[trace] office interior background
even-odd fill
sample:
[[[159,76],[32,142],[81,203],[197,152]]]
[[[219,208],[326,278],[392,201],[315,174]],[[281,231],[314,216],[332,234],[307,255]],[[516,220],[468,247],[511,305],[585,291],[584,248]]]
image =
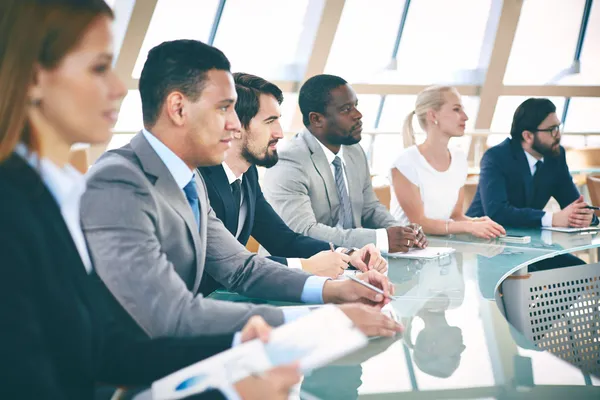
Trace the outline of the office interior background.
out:
[[[431,84],[452,84],[460,91],[468,119],[465,137],[452,139],[451,146],[460,146],[468,156],[469,170],[465,193],[465,210],[471,201],[478,183],[479,161],[485,150],[508,137],[514,111],[527,97],[546,97],[553,101],[563,126],[562,142],[575,183],[590,204],[600,205],[600,190],[594,195],[587,184],[589,177],[600,172],[600,0],[106,0],[115,11],[115,68],[128,87],[128,94],[123,101],[111,141],[102,146],[76,147],[72,160],[81,169],[87,169],[103,152],[126,144],[143,127],[138,81],[148,50],[164,41],[185,38],[200,40],[220,48],[231,61],[233,72],[248,72],[274,82],[283,90],[282,126],[288,138],[304,128],[297,102],[299,88],[309,77],[323,73],[339,75],[350,83],[358,95],[358,108],[363,115],[363,138],[361,142],[370,163],[374,186],[383,203],[389,202],[389,169],[402,148],[402,125],[407,114],[414,110],[415,95]],[[469,383],[476,389],[465,389],[464,396],[483,397],[498,393],[484,390],[485,385],[506,381],[518,388],[528,378],[540,385],[554,385],[554,359],[542,358],[524,344],[519,355],[535,357],[534,366],[519,364],[507,355],[512,332],[498,322],[501,317],[495,305],[484,304],[475,293],[475,269],[464,267],[466,287],[461,289],[462,314],[449,312],[453,324],[478,328],[464,333],[470,348],[463,358],[463,365],[475,366],[445,384],[418,370],[411,372],[412,364],[398,365],[397,359],[410,353],[407,347],[383,354],[364,364],[361,393],[418,390],[418,386],[444,389]],[[576,254],[590,264],[598,261],[598,250],[583,250]],[[487,355],[486,340],[497,341],[498,348],[484,365],[478,356]],[[530,396],[542,398],[552,393],[555,387],[545,386]],[[599,384],[597,378],[582,373],[583,385]],[[492,327],[494,337],[485,336],[479,326]],[[415,119],[418,143],[425,138]],[[394,374],[411,376],[411,380],[399,382]],[[558,206],[551,200],[547,207],[556,210]],[[526,250],[524,257],[532,257],[533,251]],[[482,263],[479,267],[498,267]]]
[[[363,115],[363,146],[370,162],[375,186],[386,186],[389,168],[403,146],[401,133],[404,117],[413,110],[417,93],[430,84],[452,84],[460,91],[468,118],[466,136],[454,139],[450,146],[460,146],[468,155],[470,168],[465,203],[469,203],[477,183],[479,160],[485,150],[507,137],[515,108],[528,97],[547,97],[553,101],[563,125],[563,146],[567,147],[570,167],[579,171],[600,165],[600,2],[591,0],[200,0],[108,0],[116,13],[115,34],[115,68],[130,89],[122,104],[112,140],[105,145],[76,151],[73,158],[84,168],[92,164],[103,151],[125,145],[142,126],[141,104],[138,89],[138,79],[149,49],[163,41],[184,38],[200,40],[220,48],[232,62],[232,71],[253,73],[274,82],[283,90],[282,125],[287,137],[303,129],[297,101],[299,88],[306,79],[321,73],[336,74],[347,80],[358,94],[359,109]],[[575,174],[575,179],[584,187],[585,177]],[[417,133],[417,142],[424,140],[424,135]],[[415,121],[414,126],[418,133],[421,129]]]

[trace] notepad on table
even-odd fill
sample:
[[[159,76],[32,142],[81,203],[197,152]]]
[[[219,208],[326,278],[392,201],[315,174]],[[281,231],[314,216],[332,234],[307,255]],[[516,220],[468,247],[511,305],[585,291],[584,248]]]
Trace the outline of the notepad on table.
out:
[[[153,400],[170,400],[181,399],[194,394],[200,393],[211,387],[219,387],[225,384],[232,384],[251,375],[263,373],[276,366],[283,365],[298,361],[300,366],[300,371],[304,373],[327,364],[351,352],[367,345],[368,339],[339,308],[331,305],[324,305],[307,315],[272,330],[268,344],[264,344],[257,339],[247,342],[180,370],[154,382],[151,389]]]
[[[552,231],[567,233],[589,232],[591,232],[600,231],[600,227],[586,227],[582,228],[562,227],[542,227],[543,230],[547,230]]]
[[[428,248],[422,249],[411,248],[407,253],[399,252],[386,254],[390,257],[397,258],[422,259],[433,259],[448,255],[455,252],[455,248],[445,247],[426,247]]]

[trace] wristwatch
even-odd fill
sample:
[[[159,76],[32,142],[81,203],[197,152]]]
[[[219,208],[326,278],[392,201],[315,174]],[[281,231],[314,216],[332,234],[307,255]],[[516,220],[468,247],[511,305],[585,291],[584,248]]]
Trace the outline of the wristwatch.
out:
[[[347,249],[342,253],[349,256],[355,252],[355,251],[359,251],[359,249],[354,247],[355,248]]]

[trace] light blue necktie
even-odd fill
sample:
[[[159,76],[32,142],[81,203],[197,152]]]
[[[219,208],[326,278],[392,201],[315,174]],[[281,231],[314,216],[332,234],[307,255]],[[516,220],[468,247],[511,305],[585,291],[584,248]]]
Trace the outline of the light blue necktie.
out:
[[[199,200],[195,181],[193,176],[191,180],[183,189],[185,194],[188,202],[190,205],[197,225],[199,228],[199,221],[200,217],[199,212]]]
[[[352,213],[351,204],[344,180],[343,169],[341,160],[337,155],[332,162],[335,170],[335,179],[338,196],[340,201],[339,218],[339,222],[344,229],[349,229],[354,228]]]

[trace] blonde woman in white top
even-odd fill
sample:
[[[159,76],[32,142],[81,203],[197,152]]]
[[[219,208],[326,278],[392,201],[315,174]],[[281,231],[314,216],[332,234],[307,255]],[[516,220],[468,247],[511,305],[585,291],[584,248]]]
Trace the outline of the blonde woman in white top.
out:
[[[463,211],[464,186],[467,175],[467,162],[465,154],[458,150],[448,149],[449,138],[463,136],[468,118],[464,111],[460,96],[455,88],[447,86],[432,86],[421,92],[417,97],[415,110],[406,117],[403,132],[404,144],[405,148],[396,161],[391,171],[392,192],[391,201],[391,212],[402,224],[415,223],[421,225],[426,234],[439,234],[468,233],[481,238],[491,239],[505,234],[504,228],[487,217],[479,218],[468,218]],[[427,135],[424,144],[415,145],[412,121],[414,115]]]

